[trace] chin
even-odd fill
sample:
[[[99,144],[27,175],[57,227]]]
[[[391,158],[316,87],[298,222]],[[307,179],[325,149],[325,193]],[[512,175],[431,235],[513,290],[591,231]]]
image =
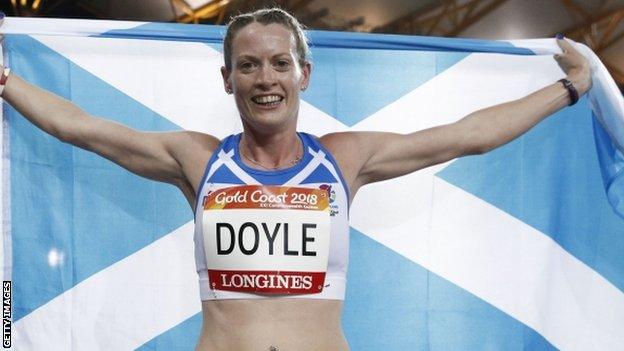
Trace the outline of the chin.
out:
[[[274,131],[274,130],[283,128],[284,125],[288,123],[289,119],[281,114],[265,114],[253,114],[251,118],[244,118],[244,120],[248,125],[257,130]]]

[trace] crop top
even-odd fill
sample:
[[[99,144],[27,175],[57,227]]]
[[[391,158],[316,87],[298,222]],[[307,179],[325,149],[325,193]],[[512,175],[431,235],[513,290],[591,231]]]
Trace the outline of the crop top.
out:
[[[292,167],[271,171],[260,170],[249,167],[241,161],[238,147],[242,133],[224,138],[209,160],[198,191],[195,210],[195,258],[199,280],[201,300],[266,298],[270,297],[344,300],[349,249],[348,202],[348,189],[335,160],[313,135],[297,133],[305,150],[300,162]]]

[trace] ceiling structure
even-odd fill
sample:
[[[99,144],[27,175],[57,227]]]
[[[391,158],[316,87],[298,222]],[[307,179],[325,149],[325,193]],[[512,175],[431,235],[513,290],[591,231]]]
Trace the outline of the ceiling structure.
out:
[[[10,4],[0,6],[3,11],[10,15],[134,20],[143,21],[175,21],[185,23],[199,23],[224,24],[231,15],[269,6],[278,6],[288,10],[309,28],[348,31],[407,34],[494,39],[515,39],[545,37],[552,37],[557,33],[562,33],[568,37],[587,44],[599,55],[620,86],[624,86],[624,0],[387,0],[383,1],[377,0],[225,0],[10,0]]]

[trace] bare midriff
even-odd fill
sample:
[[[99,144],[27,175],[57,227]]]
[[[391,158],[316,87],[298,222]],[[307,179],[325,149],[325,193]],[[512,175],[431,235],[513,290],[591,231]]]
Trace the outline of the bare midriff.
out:
[[[337,351],[350,350],[342,331],[341,322],[342,300],[291,299],[268,298],[242,300],[238,299],[202,301],[203,321],[200,339],[196,351],[222,351],[251,350],[268,351],[273,350],[286,351],[295,350],[302,351],[333,350]]]

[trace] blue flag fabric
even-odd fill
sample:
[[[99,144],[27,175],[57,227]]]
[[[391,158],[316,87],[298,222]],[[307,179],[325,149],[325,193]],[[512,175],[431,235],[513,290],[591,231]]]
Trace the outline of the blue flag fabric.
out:
[[[624,102],[604,67],[587,47],[577,46],[591,61],[594,86],[577,105],[561,110],[518,139],[488,154],[463,158],[390,181],[373,184],[360,191],[351,210],[350,264],[343,327],[352,350],[473,350],[622,349],[624,317]],[[191,210],[174,187],[144,180],[98,156],[63,143],[35,128],[5,103],[2,128],[2,244],[3,280],[13,281],[13,348],[23,350],[141,349],[148,350],[192,350],[198,337],[201,320],[199,294],[193,259]],[[4,25],[3,62],[26,80],[66,98],[88,112],[145,131],[197,130],[222,137],[241,129],[234,101],[224,93],[220,76],[222,27],[152,23],[8,18]],[[320,135],[333,131],[374,130],[405,133],[452,122],[480,108],[517,99],[564,76],[550,56],[558,51],[554,40],[492,41],[311,31],[313,69],[311,86],[302,99],[298,129]]]

